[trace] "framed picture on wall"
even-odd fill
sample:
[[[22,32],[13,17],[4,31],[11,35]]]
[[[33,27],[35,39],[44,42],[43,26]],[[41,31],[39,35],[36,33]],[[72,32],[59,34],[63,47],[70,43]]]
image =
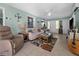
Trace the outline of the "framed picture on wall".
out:
[[[32,17],[28,17],[28,28],[33,28],[33,18]]]

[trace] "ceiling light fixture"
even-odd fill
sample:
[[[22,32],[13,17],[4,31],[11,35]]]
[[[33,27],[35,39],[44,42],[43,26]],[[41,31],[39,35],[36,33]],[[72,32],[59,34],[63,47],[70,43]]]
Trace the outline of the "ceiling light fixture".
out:
[[[50,13],[49,11],[48,16],[51,16],[51,12]]]

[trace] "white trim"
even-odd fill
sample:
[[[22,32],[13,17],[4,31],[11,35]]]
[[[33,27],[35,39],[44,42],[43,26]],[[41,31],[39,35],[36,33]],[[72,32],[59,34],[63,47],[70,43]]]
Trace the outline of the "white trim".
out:
[[[1,8],[3,12],[3,26],[5,26],[5,8],[1,7],[0,6],[0,10]]]
[[[75,15],[73,13],[74,23],[74,28],[76,24],[75,25],[76,18],[75,20]]]

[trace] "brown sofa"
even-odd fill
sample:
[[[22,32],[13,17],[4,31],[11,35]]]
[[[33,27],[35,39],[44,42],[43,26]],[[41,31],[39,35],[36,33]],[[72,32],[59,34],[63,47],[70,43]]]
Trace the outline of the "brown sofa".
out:
[[[11,43],[12,51],[12,55],[13,55],[17,52],[22,48],[24,44],[24,40],[22,35],[20,34],[21,35],[16,35],[14,36],[11,31],[10,27],[6,26],[0,26],[0,40],[7,40]]]

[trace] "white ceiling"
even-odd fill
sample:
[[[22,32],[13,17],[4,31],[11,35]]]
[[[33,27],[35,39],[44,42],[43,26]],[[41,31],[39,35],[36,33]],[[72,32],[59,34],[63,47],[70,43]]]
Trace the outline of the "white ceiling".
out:
[[[68,16],[72,16],[71,15],[73,12],[75,4],[73,3],[8,3],[8,5],[12,6],[19,9],[32,14],[39,17],[47,19],[53,19],[60,18]],[[51,12],[51,16],[48,16],[48,13]]]

